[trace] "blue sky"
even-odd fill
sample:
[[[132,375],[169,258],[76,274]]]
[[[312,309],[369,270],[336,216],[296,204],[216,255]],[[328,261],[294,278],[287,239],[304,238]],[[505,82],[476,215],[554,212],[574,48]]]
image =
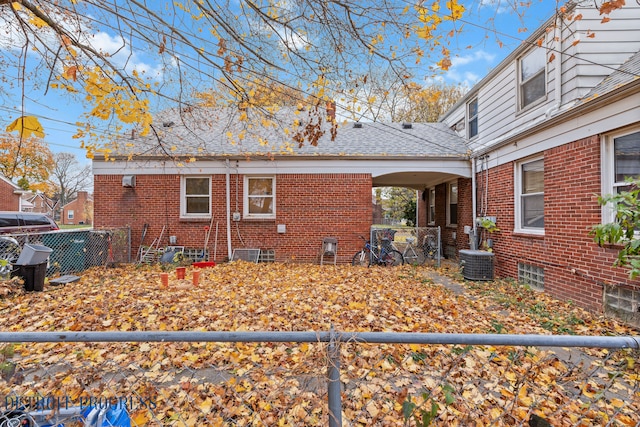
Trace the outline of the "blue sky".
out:
[[[469,3],[468,9],[462,21],[457,24],[463,26],[462,34],[456,38],[449,47],[452,53],[452,67],[441,77],[448,83],[461,83],[470,87],[484,76],[546,20],[553,14],[556,3],[550,0],[536,1],[525,12],[524,23],[501,0],[483,0],[483,3]],[[27,114],[38,116],[45,130],[45,140],[53,152],[73,152],[81,162],[88,162],[78,140],[72,138],[76,131],[75,122],[81,120],[83,110],[80,102],[61,96],[57,90],[48,90],[45,95],[42,87],[27,89],[24,107]],[[154,56],[130,50],[114,32],[104,30],[95,34],[92,43],[107,52],[114,52],[113,61],[127,62],[127,67],[146,70],[148,76],[160,72],[161,67]],[[15,102],[6,101],[0,108],[0,125],[5,127],[20,114],[21,106]],[[429,84],[431,73],[425,72],[423,77],[417,76],[416,80],[422,84]],[[421,65],[427,70],[430,64],[425,61]],[[521,32],[523,27],[527,28],[529,32]],[[499,47],[498,41],[504,45]]]

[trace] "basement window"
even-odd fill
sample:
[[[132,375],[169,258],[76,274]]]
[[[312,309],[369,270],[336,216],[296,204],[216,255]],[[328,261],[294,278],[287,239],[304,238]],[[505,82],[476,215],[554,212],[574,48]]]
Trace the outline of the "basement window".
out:
[[[605,290],[605,304],[606,308],[625,313],[636,313],[640,312],[640,291],[633,289],[620,286],[608,286]]]
[[[542,267],[536,266],[530,264],[522,263],[518,263],[518,281],[519,283],[528,285],[535,290],[544,291],[544,270]]]

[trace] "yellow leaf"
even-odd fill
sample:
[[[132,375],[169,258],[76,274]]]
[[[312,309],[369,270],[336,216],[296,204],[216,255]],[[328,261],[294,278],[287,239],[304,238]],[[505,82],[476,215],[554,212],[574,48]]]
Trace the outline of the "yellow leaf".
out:
[[[207,414],[211,412],[211,409],[213,405],[213,403],[210,397],[208,397],[199,405],[199,409],[205,414]]]
[[[7,132],[15,131],[19,132],[22,137],[27,137],[34,135],[44,139],[45,133],[44,135],[43,129],[37,118],[32,116],[22,116],[11,123],[6,129]]]

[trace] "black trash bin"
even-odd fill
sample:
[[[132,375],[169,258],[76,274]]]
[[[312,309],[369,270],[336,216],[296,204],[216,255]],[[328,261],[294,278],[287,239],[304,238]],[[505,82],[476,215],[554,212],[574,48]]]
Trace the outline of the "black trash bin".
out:
[[[33,265],[16,265],[12,273],[12,277],[17,276],[21,277],[24,281],[24,287],[26,291],[43,291],[47,268],[47,262]]]
[[[24,282],[25,291],[43,291],[47,269],[48,259],[53,249],[45,246],[30,244],[25,244],[18,259],[15,264],[11,275],[23,278]]]

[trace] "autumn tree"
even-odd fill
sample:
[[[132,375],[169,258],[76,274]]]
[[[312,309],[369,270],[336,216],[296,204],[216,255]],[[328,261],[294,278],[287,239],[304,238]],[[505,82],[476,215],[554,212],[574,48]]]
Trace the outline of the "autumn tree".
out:
[[[74,154],[62,152],[54,154],[54,165],[51,171],[49,182],[55,190],[53,198],[59,201],[59,206],[62,206],[75,198],[78,191],[87,190],[92,186],[92,171],[90,165],[81,165]]]
[[[225,103],[244,111],[265,101],[256,98],[268,93],[268,88],[292,88],[305,94],[304,99],[319,107],[340,98],[339,110],[347,115],[382,100],[381,93],[363,98],[357,89],[369,79],[374,69],[392,79],[394,88],[406,86],[409,82],[438,74],[452,66],[451,50],[457,36],[468,27],[465,19],[479,19],[475,5],[452,0],[411,3],[395,0],[375,2],[304,0],[294,2],[267,0],[154,2],[128,1],[0,0],[0,23],[3,27],[1,70],[4,83],[0,95],[16,106],[9,126],[26,137],[47,130],[30,111],[34,102],[44,103],[44,97],[51,91],[62,91],[71,101],[85,106],[85,114],[78,126],[78,137],[90,156],[109,153],[109,144],[117,134],[134,131],[139,135],[159,135],[152,113],[169,108],[196,108],[201,101],[193,95],[214,84],[225,86],[229,95]],[[525,13],[530,3],[507,0],[503,3],[520,19]],[[597,4],[605,16],[625,3],[617,1]],[[578,18],[565,9],[558,8],[558,18],[567,21]],[[258,108],[266,119],[272,119],[273,111]],[[255,90],[255,85],[263,85],[264,90]]]
[[[415,83],[410,83],[403,87],[400,93],[401,99],[394,112],[394,121],[423,122],[437,122],[440,116],[450,109],[457,101],[463,97],[467,90],[465,86],[442,83],[429,86],[421,86]]]
[[[382,203],[384,211],[387,217],[398,222],[405,220],[407,225],[412,226],[416,225],[416,190],[402,187],[385,187],[380,189],[378,196],[379,203]]]
[[[17,182],[23,189],[27,189],[44,191],[47,189],[46,182],[54,165],[52,153],[42,139],[34,137],[24,138],[10,134],[2,134],[0,137],[0,173],[7,178]]]

